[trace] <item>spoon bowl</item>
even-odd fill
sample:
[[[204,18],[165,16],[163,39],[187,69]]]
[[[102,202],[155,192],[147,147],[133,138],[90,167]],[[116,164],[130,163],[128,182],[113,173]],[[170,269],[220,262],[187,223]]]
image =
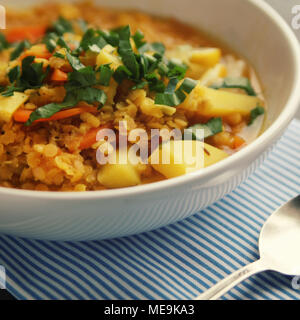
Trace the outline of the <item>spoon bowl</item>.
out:
[[[259,245],[260,259],[246,266],[230,275],[208,290],[195,299],[198,300],[214,300],[220,297],[242,281],[253,275],[263,271],[270,270],[284,274],[293,276],[300,275],[300,252],[299,248],[300,238],[300,194],[276,210],[266,221],[261,231],[259,239]]]
[[[259,240],[259,250],[262,261],[268,262],[268,264],[272,270],[289,275],[300,275],[300,252],[299,248],[300,240],[300,195],[282,206],[271,215],[265,223],[262,229]]]

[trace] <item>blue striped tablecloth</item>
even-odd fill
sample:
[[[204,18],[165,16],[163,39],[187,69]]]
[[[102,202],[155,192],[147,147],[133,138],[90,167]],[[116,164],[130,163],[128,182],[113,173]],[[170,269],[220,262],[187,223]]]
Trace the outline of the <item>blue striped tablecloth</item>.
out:
[[[228,274],[258,258],[258,238],[261,227],[268,216],[280,205],[300,193],[300,122],[295,120],[291,125],[263,166],[235,191],[210,207],[181,222],[152,232],[120,239],[79,243],[67,242],[54,242],[27,240],[5,236],[0,236],[0,262],[6,269],[7,288],[17,299],[192,299]],[[244,282],[225,295],[222,299],[300,299],[300,290],[293,289],[291,283],[292,278],[270,272],[265,272]]]

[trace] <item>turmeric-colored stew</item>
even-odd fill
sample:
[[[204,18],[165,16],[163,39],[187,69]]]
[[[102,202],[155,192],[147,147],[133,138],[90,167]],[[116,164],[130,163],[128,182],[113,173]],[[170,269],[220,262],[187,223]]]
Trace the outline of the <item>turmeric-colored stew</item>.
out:
[[[171,19],[162,19],[138,12],[104,9],[85,2],[74,5],[52,4],[23,11],[8,11],[7,21],[8,27],[0,36],[0,186],[45,191],[81,191],[132,186],[175,177],[214,164],[242,148],[256,138],[262,128],[265,106],[259,83],[253,70],[244,60],[213,43],[197,30]],[[150,142],[151,129],[184,130],[190,133],[192,144],[201,144],[204,150],[204,161],[199,165],[192,165],[185,160],[175,165],[177,145],[185,146],[187,140],[165,142],[149,153],[150,157],[165,150],[172,160],[168,165],[149,162],[104,164],[97,162],[96,151],[109,141],[96,139],[99,129],[110,129],[120,137],[120,120],[126,123],[125,129],[129,146],[137,141],[129,136],[133,129],[145,129]],[[204,144],[198,136],[196,129],[204,129]],[[116,143],[117,154],[127,152]]]

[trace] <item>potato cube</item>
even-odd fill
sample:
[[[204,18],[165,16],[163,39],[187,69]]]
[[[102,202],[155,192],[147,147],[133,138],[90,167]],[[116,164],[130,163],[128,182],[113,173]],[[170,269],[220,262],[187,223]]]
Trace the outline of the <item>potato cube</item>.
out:
[[[118,55],[116,49],[110,45],[106,45],[101,51],[98,55],[96,61],[97,66],[100,67],[101,65],[110,64],[110,67],[114,70],[116,70],[120,65],[121,67],[122,63],[121,59]]]
[[[149,158],[149,161],[153,168],[167,178],[171,178],[186,174],[187,173],[196,171],[213,164],[227,157],[229,155],[221,150],[200,141],[173,141],[173,140],[163,144],[157,149],[152,154]],[[163,163],[165,162],[169,160],[169,163]]]
[[[262,100],[257,97],[245,95],[246,94],[235,93],[223,90],[220,90],[204,87],[197,85],[193,91],[189,94],[185,100],[181,105],[181,107],[188,110],[197,111],[197,113],[204,116],[213,117],[220,117],[229,115],[235,113],[239,113],[244,116],[249,116],[251,111],[258,105],[264,106]]]
[[[213,67],[220,62],[221,56],[221,50],[217,48],[205,48],[201,49],[194,49],[190,57],[190,62],[195,63],[203,65],[206,67]]]
[[[5,97],[1,95],[0,96],[0,120],[7,122],[9,122],[11,119],[15,111],[23,104],[28,100],[29,96],[23,93],[17,92],[15,92],[13,96]]]
[[[117,163],[114,164],[110,163],[106,164],[99,170],[97,178],[100,183],[104,186],[108,188],[120,188],[138,185],[141,184],[140,176],[136,165],[132,164],[128,160],[126,164],[119,163],[118,159],[122,159],[126,158],[126,154],[124,155],[124,151],[120,151],[116,153]]]

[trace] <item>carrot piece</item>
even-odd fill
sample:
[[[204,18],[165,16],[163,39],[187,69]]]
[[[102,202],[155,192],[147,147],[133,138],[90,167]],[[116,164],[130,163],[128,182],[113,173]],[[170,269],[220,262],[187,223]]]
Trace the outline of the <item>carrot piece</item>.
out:
[[[19,122],[26,122],[29,118],[32,112],[31,110],[22,109],[18,109],[13,115],[13,117],[14,121]]]
[[[29,26],[15,27],[7,30],[6,34],[6,38],[9,43],[11,43],[24,40],[28,40],[33,43],[37,41],[39,39],[46,33],[47,27],[48,26],[43,26],[35,25],[33,26]]]
[[[53,55],[48,51],[48,50],[45,44],[39,44],[32,46],[32,47],[24,52],[20,57],[21,61],[22,60],[28,56],[33,56],[37,58],[48,59]]]
[[[85,112],[89,112],[93,113],[98,111],[95,107],[75,107],[73,108],[61,111],[58,112],[49,118],[42,118],[35,121],[34,122],[34,123],[51,121],[64,119],[67,118],[78,115]],[[13,117],[16,122],[20,122],[25,123],[29,119],[31,114],[34,111],[23,109],[19,109],[14,113]]]
[[[54,81],[64,82],[68,80],[68,76],[67,73],[64,72],[58,69],[55,69],[52,74],[51,76],[51,80]]]
[[[245,140],[239,136],[235,135],[234,137],[234,141],[233,145],[234,149],[236,149],[243,145],[244,143],[245,145]]]
[[[113,124],[112,123],[108,123],[97,128],[93,128],[88,131],[83,137],[79,148],[82,150],[90,148],[97,140],[96,141],[97,133],[102,129],[109,129],[113,128]]]
[[[46,121],[60,120],[63,119],[78,115],[82,113],[87,112],[93,113],[97,112],[97,108],[93,107],[76,107],[74,108],[73,108],[65,110],[58,112],[48,119],[41,119],[37,120],[37,122],[41,121],[42,122],[43,120]]]

